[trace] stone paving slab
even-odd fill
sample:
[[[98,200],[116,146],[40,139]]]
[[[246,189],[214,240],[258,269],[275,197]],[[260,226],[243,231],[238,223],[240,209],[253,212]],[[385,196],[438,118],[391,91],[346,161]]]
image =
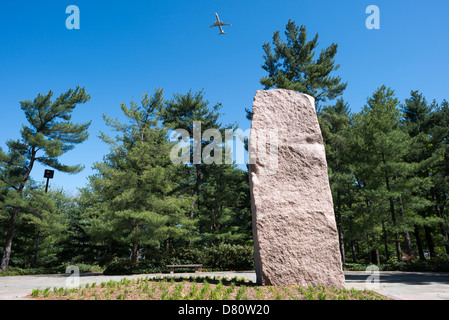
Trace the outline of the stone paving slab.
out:
[[[346,271],[345,276],[345,288],[366,289],[373,290],[381,294],[396,300],[449,300],[449,273],[417,272],[399,272],[379,271],[377,279],[378,283],[367,282],[367,278],[371,275],[363,271]],[[68,275],[62,274],[60,275],[40,275],[0,277],[0,300],[21,300],[34,289],[44,289],[48,287],[53,288],[65,287]],[[146,274],[122,276],[109,276],[101,274],[81,274],[79,283],[82,287],[87,283],[97,283],[106,282],[110,280],[118,281],[124,278],[133,279],[149,277],[150,278],[169,276],[181,276],[185,277],[196,276],[213,276],[246,278],[252,282],[256,282],[256,275],[254,271],[248,271],[246,272],[213,272],[160,274]]]

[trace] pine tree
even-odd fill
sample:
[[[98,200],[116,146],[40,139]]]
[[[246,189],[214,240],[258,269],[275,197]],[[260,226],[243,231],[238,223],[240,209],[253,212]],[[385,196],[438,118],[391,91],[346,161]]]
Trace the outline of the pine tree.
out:
[[[201,203],[198,216],[198,227],[202,240],[203,246],[218,245],[221,243],[238,244],[247,244],[252,242],[251,215],[248,172],[238,169],[236,165],[226,164],[210,164],[208,170],[204,171],[202,190],[200,195]]]
[[[190,200],[188,197],[177,197],[175,193],[178,186],[175,175],[175,166],[170,162],[170,145],[167,138],[167,131],[158,124],[157,112],[163,102],[162,90],[157,90],[153,96],[145,94],[140,105],[132,101],[129,107],[122,103],[121,109],[128,120],[129,124],[122,123],[104,116],[106,123],[119,133],[115,140],[102,133],[101,138],[111,145],[111,152],[105,157],[104,162],[94,164],[98,174],[90,178],[90,187],[83,191],[83,198],[88,207],[86,211],[90,224],[90,233],[97,240],[105,241],[112,245],[116,244],[122,247],[131,249],[131,263],[136,263],[144,246],[159,246],[161,242],[179,238],[189,238],[189,230],[194,222],[186,217]]]
[[[440,224],[441,235],[442,237],[440,243],[445,246],[446,253],[449,253],[449,228],[448,205],[449,202],[447,190],[449,190],[449,102],[444,99],[441,104],[437,106],[432,116],[432,120],[435,124],[431,131],[431,135],[439,146],[438,150],[436,152],[439,156],[438,160],[435,164],[435,168],[433,177],[435,197],[434,198],[434,208],[438,217],[443,220]]]
[[[45,185],[41,184],[27,188],[30,201],[26,208],[24,208],[21,219],[23,222],[33,227],[34,231],[29,233],[28,236],[33,239],[34,250],[32,267],[37,267],[37,265],[53,266],[58,263],[58,255],[61,250],[60,243],[67,239],[68,235],[66,232],[69,224],[60,203],[66,199],[62,190],[49,190],[45,192]]]
[[[431,257],[436,257],[435,243],[432,231],[435,226],[439,225],[446,251],[449,252],[448,233],[446,218],[444,212],[446,193],[447,189],[444,182],[446,174],[445,154],[447,158],[447,151],[444,142],[449,133],[448,124],[448,114],[445,112],[444,101],[440,109],[435,101],[430,104],[426,101],[425,97],[417,91],[412,91],[410,97],[406,99],[403,108],[404,115],[403,124],[404,129],[410,136],[413,146],[407,157],[408,161],[413,161],[417,163],[415,176],[428,182],[420,191],[421,201],[414,201],[418,215],[416,220],[415,233],[418,242],[420,242],[420,230],[423,227]],[[420,258],[424,259],[424,252],[420,249]],[[422,248],[422,243],[417,246]]]
[[[187,183],[184,186],[185,192],[189,192],[192,199],[190,215],[190,220],[197,217],[200,206],[199,200],[204,172],[209,169],[209,165],[204,163],[198,155],[202,155],[204,147],[210,143],[201,139],[205,130],[212,129],[224,130],[219,120],[221,104],[219,102],[210,108],[208,101],[204,99],[204,93],[201,91],[194,93],[190,90],[187,94],[175,94],[172,100],[166,101],[165,105],[159,110],[159,115],[164,126],[170,129],[183,129],[188,132],[190,139],[191,146],[189,156],[190,161],[183,170],[190,176],[186,179]],[[194,126],[194,122],[200,123],[201,128]],[[191,243],[189,240],[186,246],[190,247]],[[195,182],[190,184],[189,180]],[[193,161],[193,169],[191,164]]]
[[[299,28],[294,21],[289,20],[286,26],[285,34],[287,42],[282,41],[279,30],[274,32],[272,39],[273,49],[269,42],[263,43],[264,57],[265,61],[262,67],[269,74],[259,80],[266,90],[272,88],[288,89],[307,94],[315,98],[316,108],[318,111],[322,103],[335,99],[342,95],[347,86],[347,83],[342,83],[340,76],[332,76],[331,73],[339,69],[339,65],[335,63],[335,57],[338,47],[337,43],[333,43],[325,49],[321,50],[319,57],[315,59],[315,51],[318,45],[318,34],[316,34],[312,40],[308,40],[306,27],[302,24]],[[252,120],[252,113],[250,109],[245,108],[247,120]]]
[[[267,89],[274,87],[288,89],[308,94],[314,97],[317,104],[335,99],[342,94],[348,84],[340,82],[342,78],[330,76],[331,72],[339,69],[339,65],[336,65],[334,58],[337,52],[338,45],[334,43],[327,48],[322,50],[318,58],[314,61],[315,50],[318,45],[318,34],[316,34],[312,40],[307,41],[307,34],[306,27],[302,25],[298,28],[293,20],[289,20],[287,24],[285,34],[288,42],[285,42],[281,39],[279,31],[274,32],[273,37],[274,50],[268,42],[263,45],[265,62],[262,68],[268,72],[268,76],[261,78],[260,83]]]
[[[21,140],[10,140],[6,143],[9,149],[7,153],[0,150],[0,180],[4,189],[8,190],[8,210],[10,217],[0,269],[6,270],[9,264],[15,225],[20,211],[22,194],[34,165],[36,161],[60,171],[70,173],[78,173],[84,168],[79,165],[66,165],[59,162],[58,157],[71,150],[78,144],[88,139],[88,129],[90,122],[77,124],[70,121],[72,112],[78,104],[87,102],[90,98],[83,88],[77,87],[62,94],[55,100],[51,101],[53,95],[52,91],[45,95],[40,94],[32,101],[28,100],[19,102],[29,124],[21,128]]]
[[[402,233],[405,241],[408,253],[411,254],[411,241],[409,232],[413,229],[409,222],[404,205],[403,197],[409,194],[409,179],[413,172],[413,164],[405,162],[404,158],[410,148],[410,142],[407,135],[400,127],[401,114],[399,108],[399,102],[392,89],[382,86],[374,92],[373,96],[368,99],[367,104],[355,118],[355,124],[353,134],[354,170],[355,176],[362,188],[365,200],[365,207],[370,215],[377,214],[377,218],[371,221],[375,228],[375,221],[379,227],[388,214],[392,223],[391,231],[393,232],[397,259],[402,261],[402,254],[400,234]],[[388,230],[384,230],[385,237]]]
[[[318,117],[326,150],[326,156],[327,160],[330,184],[334,201],[334,208],[338,230],[341,256],[343,265],[345,262],[345,252],[343,224],[343,219],[347,219],[351,208],[351,190],[353,186],[354,180],[349,166],[350,162],[348,155],[349,150],[347,139],[348,130],[351,123],[351,116],[348,104],[342,99],[338,99],[335,105],[327,106],[318,113]]]
[[[59,249],[57,253],[57,259],[62,263],[79,264],[77,263],[94,264],[98,262],[99,249],[95,242],[91,241],[86,231],[89,221],[85,220],[83,213],[84,209],[80,200],[79,196],[73,196],[69,194],[62,189],[49,191],[49,195],[53,200],[56,207],[56,214],[65,221],[65,229],[56,245]]]

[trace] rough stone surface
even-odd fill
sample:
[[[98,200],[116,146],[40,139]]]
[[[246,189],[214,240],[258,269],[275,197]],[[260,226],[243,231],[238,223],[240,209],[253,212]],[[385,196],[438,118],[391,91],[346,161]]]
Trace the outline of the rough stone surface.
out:
[[[253,232],[255,247],[255,261],[257,282],[262,285],[273,285],[332,286],[340,288],[344,286],[345,280],[341,262],[336,224],[334,214],[332,197],[328,178],[327,165],[321,132],[315,111],[314,98],[305,94],[283,89],[257,90],[253,104],[253,114],[250,141],[255,163],[249,165],[253,221]],[[266,132],[271,130],[278,132],[278,146],[277,163],[270,162],[261,153],[259,143],[253,144],[253,140],[260,141],[261,132]],[[273,144],[275,140],[269,140],[267,145]],[[270,166],[275,169],[266,171]]]

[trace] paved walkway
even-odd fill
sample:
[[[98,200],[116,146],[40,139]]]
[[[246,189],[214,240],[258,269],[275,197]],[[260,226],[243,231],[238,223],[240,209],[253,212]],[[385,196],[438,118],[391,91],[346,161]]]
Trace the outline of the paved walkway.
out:
[[[71,284],[72,279],[67,274],[53,275],[37,275],[0,277],[0,300],[21,299],[25,296],[31,293],[33,289],[58,288],[66,286],[66,283]],[[236,276],[240,278],[244,277],[251,281],[256,282],[256,276],[254,272],[202,272],[200,273],[178,273],[170,274],[166,273],[152,274],[128,275],[124,276],[121,275],[113,276],[104,275],[100,273],[81,274],[79,278],[79,285],[83,286],[87,283],[94,283],[99,284],[102,282],[107,282],[111,280],[118,281],[124,278],[130,279],[145,278],[145,277],[152,278],[170,276],[181,276],[185,277],[196,276],[200,276],[204,277],[209,276],[215,276],[228,277],[232,278]]]
[[[380,271],[378,274],[370,277],[379,279],[377,283],[365,283],[370,274],[363,272],[345,272],[346,284],[347,288],[353,287],[357,289],[369,289],[396,300],[449,300],[449,273],[427,272],[407,272],[385,271]]]
[[[394,299],[405,300],[449,300],[449,273],[436,273],[388,272],[382,271],[370,277],[376,281],[367,283],[367,278],[371,275],[363,272],[345,272],[346,283],[345,288],[369,289]],[[18,276],[0,277],[0,300],[22,299],[34,289],[38,288],[41,289],[58,287],[66,287],[66,280],[72,280],[66,275],[34,275],[32,276]],[[148,277],[152,278],[160,276],[202,276],[243,277],[251,281],[255,282],[256,277],[254,272],[202,272],[197,274],[193,273],[157,274],[150,274],[126,276],[108,276],[100,274],[82,274],[79,278],[79,283],[82,287],[87,283],[91,283],[95,282],[98,284],[112,280],[117,281],[125,277],[131,279]]]

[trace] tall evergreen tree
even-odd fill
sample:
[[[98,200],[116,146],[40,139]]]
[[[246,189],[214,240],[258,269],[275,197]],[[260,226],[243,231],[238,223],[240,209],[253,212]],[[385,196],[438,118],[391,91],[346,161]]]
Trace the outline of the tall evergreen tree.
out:
[[[221,130],[222,126],[219,120],[221,104],[219,103],[211,107],[208,101],[204,99],[204,93],[201,91],[195,93],[190,90],[187,94],[175,94],[173,98],[166,102],[164,106],[160,108],[159,115],[163,125],[170,129],[183,129],[188,132],[190,139],[191,146],[189,155],[190,163],[186,165],[185,172],[194,175],[187,179],[193,181],[193,183],[186,183],[184,186],[186,192],[189,188],[192,199],[190,215],[190,219],[196,218],[200,207],[199,199],[202,183],[202,177],[210,165],[204,163],[201,158],[202,152],[205,146],[210,143],[201,139],[205,130],[212,129],[217,129]],[[194,127],[194,122],[200,122],[200,128]],[[190,240],[186,245],[190,247]],[[192,161],[194,169],[192,173]],[[200,159],[196,156],[200,154]]]
[[[219,245],[220,243],[241,244],[245,244],[252,243],[251,215],[248,172],[238,169],[236,165],[224,164],[210,164],[208,169],[204,174],[204,180],[200,197],[202,205],[199,210],[198,220],[198,228],[204,245]]]
[[[90,98],[83,88],[77,87],[62,94],[52,102],[53,91],[45,95],[40,94],[32,101],[28,100],[19,102],[24,112],[29,125],[21,127],[21,140],[10,140],[6,143],[9,149],[7,153],[0,150],[0,180],[4,189],[8,190],[7,202],[6,206],[10,216],[0,269],[6,270],[9,264],[16,221],[22,204],[22,193],[29,178],[35,162],[39,162],[50,167],[63,172],[72,173],[80,172],[83,167],[79,165],[66,165],[59,162],[58,157],[71,150],[78,144],[88,139],[88,129],[90,122],[77,124],[70,121],[72,112],[78,104],[87,102]]]
[[[419,191],[419,197],[414,202],[417,215],[415,222],[414,232],[417,243],[419,257],[424,260],[425,258],[421,237],[421,230],[424,229],[426,239],[431,256],[435,257],[435,251],[432,230],[435,223],[431,208],[432,200],[431,171],[434,164],[438,157],[435,151],[439,148],[439,143],[433,140],[431,133],[432,124],[431,117],[435,104],[429,105],[423,95],[416,91],[412,91],[410,98],[406,99],[402,107],[403,117],[402,124],[404,131],[408,133],[412,146],[406,157],[406,161],[417,163],[415,174],[416,178],[426,179],[427,185]]]
[[[274,32],[273,37],[274,50],[268,42],[263,45],[265,62],[262,68],[268,72],[268,76],[264,77],[260,80],[261,84],[267,89],[274,87],[288,89],[308,94],[314,97],[317,103],[335,99],[342,94],[348,84],[341,82],[341,78],[337,76],[331,76],[332,72],[339,69],[339,65],[335,64],[335,57],[338,45],[334,43],[327,48],[322,50],[318,59],[314,59],[316,49],[318,45],[318,34],[316,34],[312,40],[307,41],[307,34],[306,27],[302,25],[298,28],[293,20],[289,20],[286,26],[285,36],[288,42],[285,42],[281,39],[279,31]]]
[[[412,91],[410,97],[406,99],[403,106],[404,118],[403,122],[404,128],[410,136],[414,145],[408,157],[418,163],[416,175],[423,179],[427,179],[428,183],[421,191],[421,199],[428,202],[428,205],[421,207],[419,211],[422,219],[418,220],[415,232],[419,234],[419,229],[423,227],[426,239],[431,257],[435,257],[436,253],[433,229],[438,226],[443,244],[448,253],[449,249],[446,200],[447,194],[448,154],[448,150],[446,141],[449,136],[449,110],[445,101],[439,106],[434,100],[430,105],[426,100],[424,96],[417,91]]]
[[[436,152],[439,156],[438,160],[435,164],[435,169],[433,177],[433,190],[434,194],[433,198],[434,202],[434,209],[437,216],[443,221],[440,223],[441,237],[441,243],[445,248],[447,255],[449,252],[449,210],[448,205],[449,201],[448,197],[449,183],[449,102],[445,100],[436,107],[435,111],[432,115],[432,122],[436,123],[432,129],[431,134],[433,141],[440,146]]]
[[[370,210],[371,215],[373,210],[377,210],[379,218],[375,219],[379,225],[386,213],[390,216],[392,224],[391,230],[393,233],[397,259],[402,261],[402,254],[400,234],[403,233],[408,253],[411,254],[410,226],[405,216],[404,204],[401,199],[409,186],[406,182],[413,171],[413,166],[403,160],[410,147],[410,142],[407,135],[400,127],[401,114],[399,108],[399,102],[392,89],[382,86],[374,92],[373,96],[368,99],[367,104],[357,116],[353,133],[354,139],[353,147],[355,152],[354,156],[357,162],[355,170],[355,175],[364,189],[365,194],[366,208]],[[384,204],[388,204],[388,211],[385,212]]]
[[[348,157],[349,148],[347,144],[347,139],[348,130],[351,124],[351,116],[349,106],[341,97],[334,105],[324,107],[318,114],[318,117],[326,150],[326,155],[328,167],[330,184],[334,201],[334,208],[338,230],[341,256],[343,265],[345,262],[345,252],[343,224],[343,219],[347,219],[346,214],[351,210],[351,192],[354,182],[353,176],[350,170],[350,157]]]
[[[289,20],[286,26],[285,34],[287,42],[282,41],[279,31],[274,31],[272,39],[273,49],[269,42],[263,43],[264,57],[265,61],[262,67],[269,74],[259,80],[266,90],[272,88],[288,89],[307,94],[315,98],[316,106],[318,111],[322,103],[335,99],[342,95],[348,84],[343,82],[339,76],[331,76],[332,72],[338,70],[340,66],[334,60],[339,45],[333,43],[325,49],[321,50],[318,58],[314,59],[316,50],[318,46],[318,33],[309,42],[305,25],[298,27],[294,21]],[[245,108],[247,120],[251,120],[252,114],[251,109]]]
[[[91,223],[90,228],[90,234],[97,240],[105,241],[111,245],[115,244],[130,249],[131,261],[136,264],[144,246],[159,246],[164,241],[180,238],[189,238],[189,230],[194,222],[186,218],[190,198],[174,196],[177,186],[174,166],[170,160],[170,145],[167,138],[167,131],[158,124],[157,111],[163,102],[162,90],[157,90],[153,96],[144,95],[140,105],[133,101],[129,107],[122,103],[121,108],[130,124],[122,123],[104,116],[106,123],[119,133],[115,140],[102,133],[100,138],[111,145],[111,153],[105,156],[104,162],[95,164],[98,174],[91,177],[89,188],[83,191],[84,200],[88,207],[86,212]]]
[[[71,195],[60,188],[59,190],[49,191],[49,195],[53,200],[56,207],[55,213],[64,220],[64,231],[56,244],[58,248],[57,259],[62,263],[79,264],[77,263],[92,264],[98,264],[99,252],[99,246],[89,238],[86,229],[89,223],[83,214],[84,209],[81,201],[79,195]]]

